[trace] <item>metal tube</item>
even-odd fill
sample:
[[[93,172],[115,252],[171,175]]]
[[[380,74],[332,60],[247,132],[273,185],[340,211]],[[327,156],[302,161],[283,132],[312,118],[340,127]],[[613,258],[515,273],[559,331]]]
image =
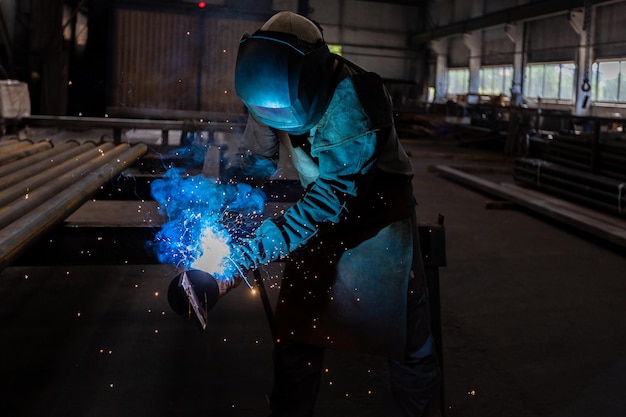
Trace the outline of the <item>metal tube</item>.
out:
[[[15,144],[20,142],[20,140],[16,138],[12,138],[14,139],[9,139],[0,141],[0,150],[8,146],[11,146]]]
[[[28,140],[23,140],[13,144],[6,145],[0,148],[0,157],[3,157],[5,155],[27,147],[32,145],[32,141]]]
[[[45,160],[33,165],[25,167],[18,171],[0,178],[0,190],[10,187],[29,180],[43,172],[50,169],[63,164],[69,161],[81,154],[95,147],[95,143],[85,143],[75,149],[70,149],[58,155],[53,159]]]
[[[10,162],[32,155],[43,151],[52,148],[51,142],[47,141],[43,141],[35,144],[32,144],[26,147],[15,150],[13,152],[3,153],[0,157],[0,166]]]
[[[117,158],[101,166],[89,175],[83,178],[37,208],[0,231],[0,271],[6,267],[36,239],[56,226],[94,195],[107,180],[118,175],[127,167],[147,152],[147,145],[139,144],[130,148]]]
[[[22,169],[33,165],[43,160],[52,158],[53,157],[79,145],[78,141],[69,141],[57,145],[53,145],[51,149],[20,159],[4,165],[0,166],[0,179],[11,173],[14,173]]]
[[[102,154],[96,150],[90,151],[92,159],[83,158],[83,163],[72,170],[66,172],[60,176],[52,178],[49,182],[28,193],[26,197],[19,196],[6,205],[1,204],[1,200],[4,200],[4,196],[0,197],[0,230],[26,214],[55,195],[76,182],[86,175],[92,172],[94,167],[109,162],[123,153],[128,149],[128,145],[121,145],[110,151]]]
[[[91,159],[101,155],[115,146],[109,141],[97,148],[89,149],[73,158],[49,169],[43,171],[29,178],[27,178],[12,186],[3,190],[0,194],[0,207],[2,207],[18,198],[28,198],[29,194],[38,188],[71,170],[84,164]]]

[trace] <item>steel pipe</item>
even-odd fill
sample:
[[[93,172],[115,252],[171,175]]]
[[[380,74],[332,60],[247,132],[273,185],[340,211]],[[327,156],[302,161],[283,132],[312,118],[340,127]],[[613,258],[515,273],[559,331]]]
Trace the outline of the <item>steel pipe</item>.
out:
[[[9,154],[32,145],[33,143],[32,141],[28,140],[21,140],[15,143],[3,145],[0,149],[0,157],[2,157],[7,154]]]
[[[11,146],[15,144],[20,142],[20,140],[16,138],[11,138],[13,139],[8,139],[0,141],[0,150],[1,150],[6,147]]]
[[[78,159],[80,155],[87,152],[95,147],[94,142],[88,142],[75,149],[71,149],[58,155],[53,159],[45,160],[31,166],[26,167],[13,173],[0,178],[0,190],[21,186],[21,189],[34,188],[39,182],[39,185],[47,180],[53,179],[48,175],[41,175],[42,173],[59,166],[63,165],[66,170],[80,162]],[[109,145],[102,145],[108,147],[114,147],[110,142]],[[63,172],[63,169],[56,172]],[[1,195],[5,194],[4,190]]]
[[[5,176],[18,171],[23,168],[31,166],[43,160],[50,159],[54,160],[53,157],[79,145],[78,141],[69,141],[57,145],[53,145],[51,149],[14,161],[4,165],[0,166],[0,178],[4,178]]]
[[[526,158],[515,158],[514,163],[514,178],[516,182],[531,185],[537,188],[547,190],[586,204],[616,212],[621,215],[626,214],[626,184],[620,180],[592,174],[588,172],[584,172],[542,160]]]
[[[51,142],[47,141],[42,141],[35,144],[32,144],[26,147],[17,149],[13,151],[0,154],[0,166],[11,162],[52,148]]]
[[[115,148],[101,153],[102,148],[91,150],[83,155],[82,159],[83,163],[73,169],[66,172],[58,177],[54,176],[50,181],[43,185],[28,193],[26,198],[21,196],[4,205],[4,195],[0,197],[0,229],[23,216],[58,193],[76,182],[93,171],[94,167],[109,162],[122,154],[128,149],[128,145],[120,145]],[[41,174],[48,174],[47,171]]]
[[[147,145],[139,144],[128,149],[117,158],[101,165],[92,172],[50,199],[46,202],[0,231],[0,271],[6,267],[30,245],[39,237],[48,232],[76,210],[97,192],[106,181],[118,175],[126,168],[147,152]]]
[[[4,190],[0,194],[0,208],[18,198],[28,198],[28,195],[36,189],[62,175],[66,172],[82,165],[86,162],[96,157],[113,148],[114,146],[110,141],[95,148],[89,149],[73,158],[51,168],[41,172],[29,178],[27,178]]]

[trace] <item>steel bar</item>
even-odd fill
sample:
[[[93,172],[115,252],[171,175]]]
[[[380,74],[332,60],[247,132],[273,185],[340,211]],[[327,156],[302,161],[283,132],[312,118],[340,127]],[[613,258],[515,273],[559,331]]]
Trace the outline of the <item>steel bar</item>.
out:
[[[114,147],[113,143],[109,142],[95,148],[88,149],[75,157],[33,176],[25,179],[14,185],[4,190],[0,194],[0,208],[18,198],[28,198],[29,194],[41,186],[64,174],[66,172],[82,165],[87,161],[100,155]]]
[[[28,140],[21,140],[16,143],[3,146],[0,150],[0,157],[2,157],[7,154],[10,154],[14,152],[28,147],[32,145],[32,141]]]
[[[592,174],[584,171],[579,171],[542,160],[525,158],[515,158],[514,163],[514,177],[516,181],[553,192],[586,204],[617,212],[619,214],[626,214],[626,184],[620,180]]]
[[[604,216],[596,212],[588,214],[577,207],[570,207],[563,201],[556,202],[554,198],[541,193],[516,187],[512,184],[499,184],[462,171],[458,169],[447,166],[438,165],[433,168],[443,176],[491,195],[497,196],[539,213],[560,222],[574,227],[622,247],[626,247],[626,228],[616,222],[614,217]]]
[[[10,174],[3,176],[0,180],[0,190],[6,189],[20,184],[24,185],[24,189],[27,187],[33,187],[33,183],[37,181],[32,179],[45,171],[66,163],[71,162],[80,155],[92,149],[96,146],[93,142],[88,142],[76,148],[71,148],[51,159],[43,160],[35,164],[23,168]],[[107,146],[113,146],[112,144]]]
[[[30,126],[69,126],[73,128],[109,128],[113,130],[116,144],[121,141],[121,131],[125,129],[157,129],[162,131],[163,144],[167,144],[167,132],[170,130],[193,131],[204,131],[208,132],[210,143],[215,132],[223,132],[242,131],[245,127],[244,121],[207,121],[195,123],[191,123],[181,120],[165,120],[143,119],[115,118],[83,117],[61,116],[38,115],[23,118],[23,121]]]
[[[126,168],[147,152],[147,145],[139,144],[128,149],[119,157],[100,166],[92,173],[56,195],[44,204],[39,206],[27,215],[22,217],[0,231],[0,271],[10,265],[12,261],[39,237],[60,223],[95,194],[106,181],[118,175]]]
[[[1,140],[0,143],[0,150],[1,150],[6,147],[11,146],[15,144],[20,142],[20,140],[16,138],[12,138],[12,139]]]
[[[14,173],[26,167],[32,166],[40,161],[54,159],[53,157],[79,145],[78,141],[70,141],[55,145],[51,149],[11,162],[11,163],[0,166],[0,178],[3,178],[11,173]]]
[[[0,204],[0,229],[28,213],[39,205],[44,203],[55,195],[76,182],[93,171],[93,167],[105,163],[109,162],[123,153],[128,149],[128,145],[120,145],[115,148],[102,154],[94,149],[84,155],[83,163],[75,168],[57,177],[53,177],[50,181],[43,185],[28,193],[28,198],[19,197],[6,205]],[[91,154],[91,159],[87,158],[87,154]]]
[[[531,138],[530,156],[552,162],[556,162],[565,166],[574,167],[587,172],[591,172],[622,180],[626,180],[626,153],[624,145],[619,141],[616,140],[608,141],[600,139],[598,146],[595,152],[591,149],[592,144],[588,141],[576,140],[566,137],[557,136],[554,140],[548,140],[541,138]]]
[[[4,165],[6,164],[23,158],[52,148],[51,142],[47,141],[42,141],[35,144],[31,144],[30,146],[18,149],[8,153],[3,153],[0,157],[0,165]]]

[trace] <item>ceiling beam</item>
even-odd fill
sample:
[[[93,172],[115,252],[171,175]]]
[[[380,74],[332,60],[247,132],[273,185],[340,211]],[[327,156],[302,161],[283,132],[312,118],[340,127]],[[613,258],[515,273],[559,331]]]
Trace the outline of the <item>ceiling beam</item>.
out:
[[[417,45],[424,44],[434,39],[444,38],[496,26],[503,25],[520,21],[526,21],[558,14],[565,13],[570,10],[580,8],[584,6],[584,0],[545,0],[505,9],[447,25],[433,28],[432,30],[417,34],[411,37],[412,44]],[[615,3],[615,0],[610,1],[602,0],[592,0],[593,5]]]

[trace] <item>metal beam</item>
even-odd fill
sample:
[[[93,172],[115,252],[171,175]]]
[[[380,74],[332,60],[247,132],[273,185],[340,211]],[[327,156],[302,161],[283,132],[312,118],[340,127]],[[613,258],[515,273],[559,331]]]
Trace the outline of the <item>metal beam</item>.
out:
[[[452,23],[446,26],[436,27],[430,31],[425,32],[414,35],[411,40],[414,45],[424,44],[434,39],[444,38],[487,28],[516,22],[532,20],[553,15],[565,13],[573,9],[584,7],[584,0],[547,0],[543,1],[530,3],[490,13],[474,18]],[[617,2],[614,0],[610,1],[602,0],[595,0],[591,2],[595,5],[603,5]]]
[[[614,216],[604,215],[596,211],[588,210],[584,208],[533,190],[523,188],[511,183],[497,183],[452,167],[443,165],[438,165],[433,168],[437,173],[444,177],[487,194],[499,197],[564,224],[572,227],[616,245],[626,248],[626,230],[622,224],[617,224]]]

